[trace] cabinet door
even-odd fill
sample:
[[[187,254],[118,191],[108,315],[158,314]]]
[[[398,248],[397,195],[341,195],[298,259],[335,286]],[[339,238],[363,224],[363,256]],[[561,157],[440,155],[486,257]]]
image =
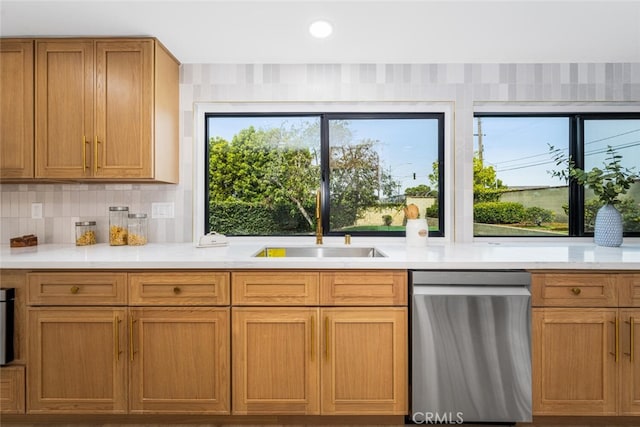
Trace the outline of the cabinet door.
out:
[[[96,41],[96,116],[97,154],[94,159],[94,176],[104,178],[152,178],[152,112],[154,78],[153,73],[153,40],[123,41]]]
[[[93,42],[89,40],[70,40],[40,41],[36,41],[36,99],[35,112],[36,128],[35,132],[36,168],[35,174],[37,178],[79,178],[91,176],[91,163],[94,134],[94,53]]]
[[[126,391],[126,313],[125,309],[99,308],[38,308],[29,310],[29,356],[27,368],[27,405],[29,413],[127,413]]]
[[[387,308],[380,309],[321,309],[321,315],[323,323],[322,378],[322,404],[321,409],[323,414],[407,414],[408,375],[407,348],[408,331],[407,308]]]
[[[615,328],[617,309],[564,309],[542,308],[533,310],[532,358],[533,392],[533,415],[615,415],[617,410],[617,377]]]
[[[620,411],[620,415],[636,416],[640,415],[640,310],[628,310],[620,309],[620,316],[620,379],[621,383],[620,388],[621,392]]]
[[[318,323],[318,309],[310,308],[232,308],[233,361],[233,414],[319,414]]]
[[[130,310],[130,350],[129,354],[131,378],[130,387],[130,413],[229,413],[229,368],[229,308],[143,308]]]
[[[34,102],[33,85],[33,40],[0,40],[0,178],[33,178],[33,155],[34,149],[33,128],[34,124],[33,109]]]

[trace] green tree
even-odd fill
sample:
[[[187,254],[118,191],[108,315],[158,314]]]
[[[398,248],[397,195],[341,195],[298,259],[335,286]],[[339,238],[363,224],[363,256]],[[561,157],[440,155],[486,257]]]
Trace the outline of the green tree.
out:
[[[390,176],[384,176],[378,154],[374,147],[375,141],[367,139],[355,144],[350,144],[338,146],[332,146],[330,150],[330,172],[331,216],[330,220],[333,228],[340,228],[353,225],[363,210],[368,207],[376,205],[378,201],[378,192],[381,188],[381,181],[384,177],[386,181],[391,180]],[[394,186],[386,184],[389,189]]]
[[[476,154],[473,159],[473,177],[474,181],[473,186],[474,202],[493,202],[498,201],[502,193],[507,187],[501,180],[497,178],[495,170],[492,166],[485,166]]]
[[[296,129],[281,129],[257,130],[252,126],[234,135],[231,142],[218,138],[212,138],[209,143],[209,203],[216,203],[236,201],[264,204],[271,207],[287,205],[291,207],[292,214],[296,211],[302,215],[312,228],[314,220],[307,210],[314,202],[314,191],[319,185],[319,167],[314,161],[316,154],[301,144],[296,144],[296,135],[303,135]]]
[[[414,187],[410,187],[405,190],[404,195],[411,197],[434,197],[433,191],[432,191],[431,187],[425,184],[421,184]]]

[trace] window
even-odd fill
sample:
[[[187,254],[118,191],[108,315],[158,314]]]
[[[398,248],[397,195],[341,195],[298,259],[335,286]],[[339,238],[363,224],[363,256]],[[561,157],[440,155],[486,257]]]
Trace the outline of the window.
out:
[[[640,114],[626,114],[488,114],[482,113],[474,117],[474,236],[592,236],[595,213],[599,207],[591,192],[553,176],[553,171],[569,166],[565,164],[557,165],[551,149],[558,150],[574,159],[576,166],[588,170],[602,165],[609,145],[623,157],[622,165],[631,168],[640,164]],[[625,235],[630,236],[640,235],[640,183],[636,181],[619,206],[623,215]]]
[[[444,236],[444,204],[442,200],[444,144],[444,114],[440,113],[270,114],[206,114],[205,217],[205,230],[213,230],[230,235],[307,235],[316,232],[316,191],[321,190],[323,229],[327,235],[353,234],[358,235],[404,235],[404,207],[411,202],[419,207],[420,216],[428,220],[431,236]]]

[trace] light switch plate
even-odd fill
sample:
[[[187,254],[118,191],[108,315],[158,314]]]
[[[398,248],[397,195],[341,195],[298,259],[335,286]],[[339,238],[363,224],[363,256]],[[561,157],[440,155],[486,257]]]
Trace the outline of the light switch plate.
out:
[[[157,219],[169,219],[175,217],[174,210],[174,202],[158,202],[156,203],[152,203],[152,218]]]
[[[43,215],[43,207],[42,203],[32,203],[31,210],[31,218],[34,219],[42,219]]]

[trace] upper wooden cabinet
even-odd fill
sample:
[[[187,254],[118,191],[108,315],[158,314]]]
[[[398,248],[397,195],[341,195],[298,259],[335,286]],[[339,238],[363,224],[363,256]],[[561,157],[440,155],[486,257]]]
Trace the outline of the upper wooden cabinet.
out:
[[[35,178],[42,178],[178,182],[178,82],[179,64],[155,39],[43,39],[36,40],[35,89]]]
[[[33,163],[34,141],[33,126],[34,120],[33,67],[34,61],[33,48],[34,40],[0,39],[0,178],[32,178],[34,172]]]

